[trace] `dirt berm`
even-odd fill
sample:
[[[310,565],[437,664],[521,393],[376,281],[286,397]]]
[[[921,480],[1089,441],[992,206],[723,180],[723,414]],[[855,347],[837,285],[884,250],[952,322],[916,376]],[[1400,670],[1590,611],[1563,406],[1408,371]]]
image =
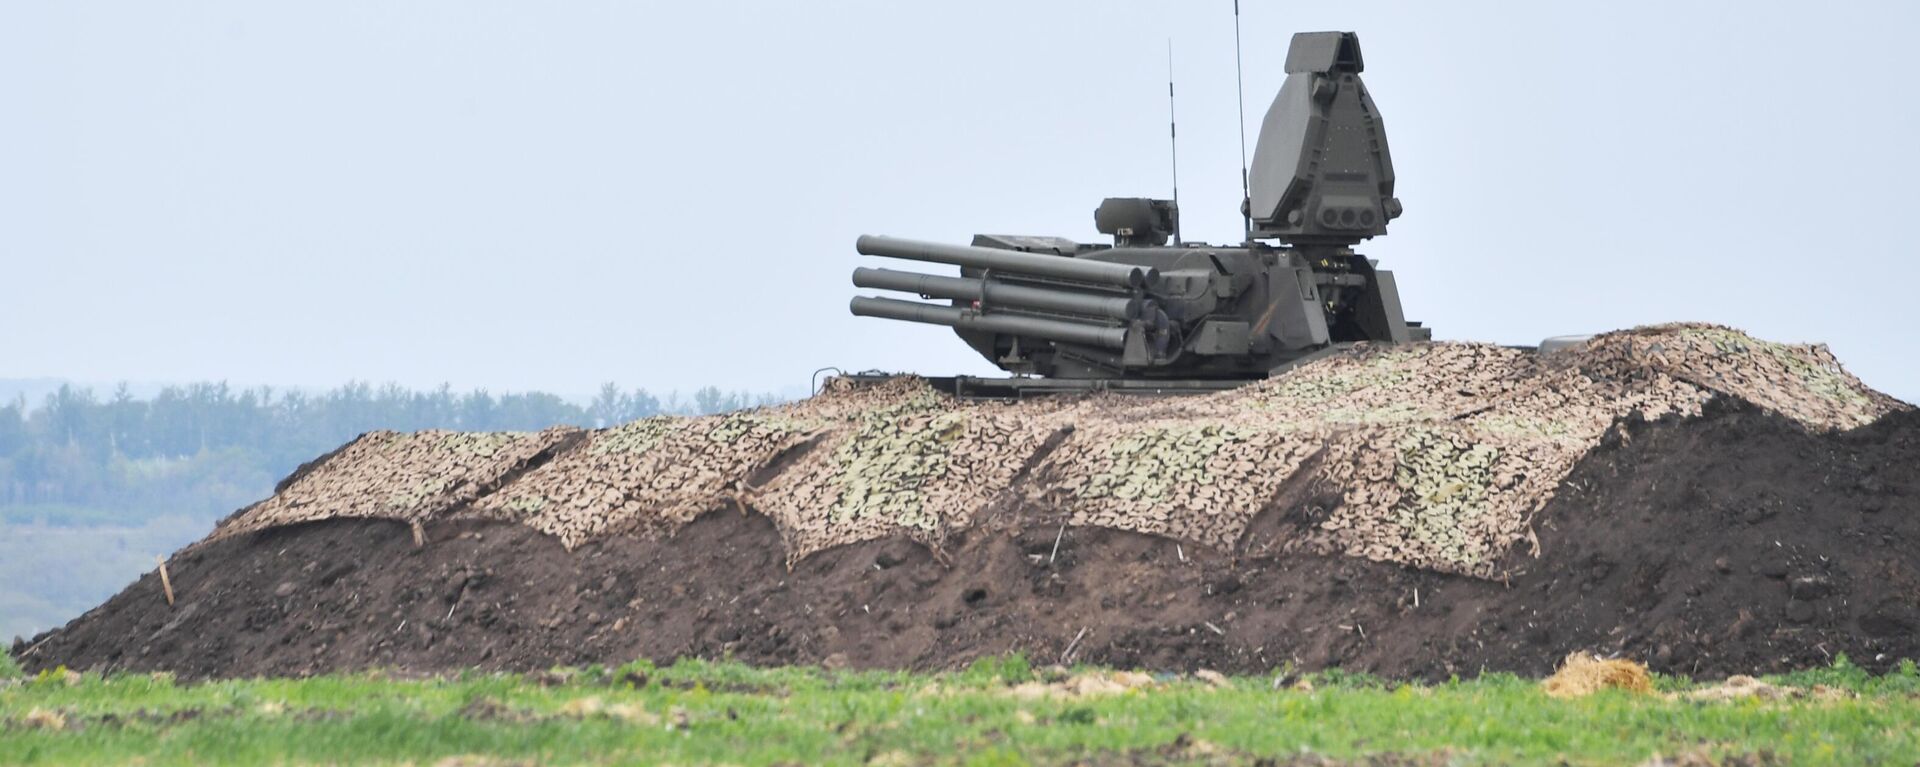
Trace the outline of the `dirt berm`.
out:
[[[176,671],[187,677],[309,673],[373,667],[428,671],[730,656],[747,662],[942,668],[994,653],[1161,669],[1261,672],[1287,664],[1429,678],[1491,670],[1543,673],[1574,649],[1633,655],[1659,670],[1705,677],[1827,664],[1840,652],[1874,670],[1920,654],[1920,414],[1858,384],[1818,347],[1784,347],[1709,326],[1666,326],[1604,336],[1582,351],[1544,357],[1465,343],[1359,352],[1224,395],[1161,402],[1096,398],[999,406],[950,402],[908,382],[889,390],[839,391],[790,407],[702,419],[652,419],[612,429],[518,435],[370,434],[321,459],[169,561],[175,606],[153,573],[67,626],[13,648],[24,666]]]

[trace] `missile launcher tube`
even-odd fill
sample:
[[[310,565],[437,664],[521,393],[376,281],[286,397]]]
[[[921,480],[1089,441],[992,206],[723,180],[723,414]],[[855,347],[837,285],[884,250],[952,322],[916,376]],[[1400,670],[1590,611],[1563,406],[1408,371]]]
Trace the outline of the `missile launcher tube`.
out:
[[[850,304],[851,312],[855,315],[947,326],[962,329],[1035,337],[1053,341],[1118,350],[1125,348],[1127,329],[1120,327],[1109,327],[1052,319],[1001,314],[982,314],[957,307],[936,305],[903,300],[862,296],[853,298]]]
[[[924,302],[867,297],[853,299],[853,314],[953,327],[960,340],[992,364],[1014,375],[1127,383],[1247,380],[1354,343],[1413,343],[1431,338],[1428,330],[1404,319],[1393,274],[1351,248],[1386,231],[1401,212],[1386,135],[1378,110],[1361,79],[1363,67],[1358,39],[1352,32],[1298,33],[1288,46],[1283,84],[1268,109],[1242,178],[1244,240],[1239,246],[1197,244],[1180,238],[1177,200],[1108,197],[1093,211],[1095,229],[1114,238],[1110,247],[1045,236],[976,234],[973,245],[952,245],[872,235],[858,237],[859,254],[961,266],[957,277],[864,267],[853,274],[854,285],[918,295]]]
[[[955,265],[1125,288],[1152,287],[1158,280],[1157,269],[1054,255],[1043,255],[1003,249],[945,244],[874,235],[861,235],[856,242],[856,249],[860,254]]]
[[[1138,317],[1140,304],[1137,298],[1095,295],[1059,290],[1007,284],[972,278],[929,275],[911,272],[863,267],[853,272],[853,284],[858,287],[906,292],[928,297],[980,302],[987,307],[1004,306],[1063,313],[1093,316],[1125,321]]]

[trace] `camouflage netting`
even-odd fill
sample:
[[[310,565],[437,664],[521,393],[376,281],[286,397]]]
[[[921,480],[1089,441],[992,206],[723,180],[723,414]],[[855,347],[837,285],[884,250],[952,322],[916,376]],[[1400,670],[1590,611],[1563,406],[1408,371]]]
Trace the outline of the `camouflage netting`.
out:
[[[1068,509],[1068,524],[1101,526],[1186,539],[1221,547],[1231,546],[1252,516],[1265,507],[1277,489],[1319,448],[1315,433],[1284,422],[1267,422],[1255,417],[1184,418],[1164,417],[1141,421],[1117,420],[1080,427],[1049,459],[1027,492],[1033,501]]]
[[[791,561],[832,546],[902,534],[936,547],[996,509],[1018,509],[1073,525],[1109,527],[1228,548],[1291,479],[1308,480],[1342,498],[1332,509],[1308,510],[1309,543],[1369,559],[1489,578],[1512,546],[1531,539],[1531,521],[1579,460],[1621,419],[1697,416],[1714,396],[1739,398],[1822,431],[1859,427],[1904,404],[1864,387],[1822,347],[1770,343],[1718,326],[1687,324],[1643,328],[1604,335],[1576,349],[1545,356],[1491,345],[1450,343],[1356,349],[1234,391],[1208,396],[1155,400],[1106,395],[1011,403],[958,402],[909,377],[865,387],[839,382],[804,403],[696,418],[659,417],[592,432],[552,430],[538,434],[371,433],[329,457],[273,498],[234,516],[216,536],[325,517],[366,516],[416,520],[445,516],[479,516],[520,522],[556,536],[570,547],[606,534],[669,534],[700,514],[728,504],[765,513],[782,531]]]
[[[754,504],[779,524],[793,560],[837,544],[902,534],[935,546],[950,532],[967,526],[977,512],[1003,493],[1060,424],[1063,414],[1030,404],[966,404],[935,393],[922,382],[914,381],[911,388],[896,389],[862,409],[847,411],[845,423],[829,440],[787,469],[754,496]]]
[[[561,427],[538,432],[473,433],[432,430],[406,434],[378,430],[360,436],[284,486],[278,493],[230,518],[215,531],[215,538],[282,525],[344,517],[377,518],[420,521],[452,512],[474,502],[498,487],[509,475],[578,433],[578,429]]]
[[[820,422],[778,410],[757,410],[694,418],[653,417],[593,433],[582,445],[533,470],[499,492],[475,503],[469,514],[518,521],[555,536],[570,548],[596,536],[648,528],[669,530],[725,503],[742,489],[744,479],[820,429]]]
[[[1844,430],[1866,425],[1892,410],[1908,406],[1868,387],[1846,372],[1825,345],[1793,345],[1764,341],[1729,328],[1702,324],[1678,324],[1642,328],[1604,335],[1589,345],[1587,367],[1599,376],[1630,379],[1637,368],[1654,371],[1718,393],[1736,397],[1820,430]]]

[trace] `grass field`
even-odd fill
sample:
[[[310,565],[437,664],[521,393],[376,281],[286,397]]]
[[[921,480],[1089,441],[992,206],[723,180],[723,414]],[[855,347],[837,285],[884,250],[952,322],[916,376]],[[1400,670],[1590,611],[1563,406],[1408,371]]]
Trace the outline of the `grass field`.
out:
[[[1075,762],[1145,764],[1273,763],[1278,764],[1642,764],[1657,756],[1679,764],[1915,764],[1920,758],[1920,675],[1910,663],[1885,676],[1871,676],[1847,664],[1773,679],[1772,695],[1702,702],[1688,696],[1714,694],[1714,686],[1658,677],[1653,695],[1609,690],[1569,701],[1545,696],[1538,682],[1504,675],[1431,685],[1405,685],[1348,674],[1214,679],[1144,675],[1087,668],[1036,671],[1019,657],[987,660],[955,673],[840,672],[809,668],[764,669],[702,661],[554,671],[529,675],[474,674],[451,678],[399,679],[378,674],[180,684],[163,675],[94,676],[58,671],[28,677],[0,659],[0,764],[314,764],[369,763],[437,765],[556,764],[1043,764]]]

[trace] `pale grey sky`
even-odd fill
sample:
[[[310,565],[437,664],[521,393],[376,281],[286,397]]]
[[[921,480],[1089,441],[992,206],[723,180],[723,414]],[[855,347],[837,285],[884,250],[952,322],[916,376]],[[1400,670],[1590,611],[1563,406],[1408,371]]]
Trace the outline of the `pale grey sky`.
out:
[[[977,231],[1096,237],[1090,212],[1101,197],[1166,192],[1165,43],[1173,38],[1179,87],[1182,213],[1189,238],[1235,240],[1239,192],[1231,2],[920,3],[238,2],[5,2],[0,20],[0,376],[328,385],[351,379],[578,393],[608,379],[660,389],[792,387],[821,365],[944,373],[991,371],[945,330],[849,317],[853,238],[864,232],[961,242]],[[1445,338],[1510,342],[1669,320],[1722,321],[1780,341],[1826,341],[1868,384],[1920,401],[1912,179],[1920,169],[1920,5],[1905,2],[1243,3],[1249,131],[1278,87],[1289,34],[1330,28],[1360,32],[1370,88],[1386,119],[1407,212],[1390,235],[1361,249],[1397,272],[1406,310]]]

